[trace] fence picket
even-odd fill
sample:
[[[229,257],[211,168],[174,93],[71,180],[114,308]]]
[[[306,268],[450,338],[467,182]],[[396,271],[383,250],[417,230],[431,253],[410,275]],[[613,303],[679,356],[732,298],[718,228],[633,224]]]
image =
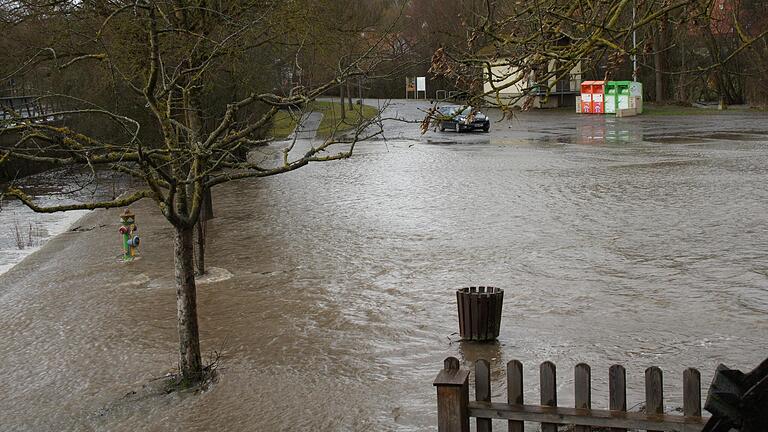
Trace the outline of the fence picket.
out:
[[[698,370],[693,368],[687,368],[683,374],[683,395],[684,415],[691,417],[698,417],[702,415],[701,406],[701,391],[700,374]]]
[[[483,294],[478,297],[478,304],[479,310],[478,321],[478,336],[479,340],[486,340],[487,338],[488,318],[487,314],[488,310],[489,295]],[[485,293],[485,287],[480,287],[480,293]]]
[[[627,407],[626,402],[626,372],[624,367],[620,365],[614,365],[609,368],[609,409],[613,411],[619,411],[626,412]],[[626,428],[612,428],[610,432],[626,432]]]
[[[663,395],[663,375],[661,369],[655,366],[652,366],[645,370],[646,412],[648,414],[664,414]],[[648,432],[658,432],[649,430]]]
[[[479,401],[491,402],[490,366],[489,362],[483,358],[475,362],[475,386],[476,400]],[[492,420],[488,418],[478,418],[476,420],[477,432],[492,432]]]
[[[512,405],[524,405],[523,379],[523,370],[522,363],[516,360],[512,360],[507,363],[507,391],[508,403]],[[524,422],[520,421],[510,420],[508,423],[508,432],[524,432]]]
[[[540,365],[540,397],[541,405],[550,406],[557,406],[556,366],[551,361],[546,361]],[[557,425],[550,423],[541,423],[541,432],[557,432]]]
[[[468,370],[461,369],[458,359],[449,356],[433,384],[437,388],[438,404],[438,432],[469,432],[469,418],[476,417],[478,432],[491,431],[492,419],[508,420],[508,432],[524,432],[524,422],[541,423],[541,432],[557,432],[558,425],[576,425],[575,431],[606,430],[613,432],[624,432],[628,430],[701,432],[709,419],[702,417],[700,373],[695,369],[686,369],[683,374],[683,405],[684,415],[664,414],[663,383],[662,371],[657,367],[649,367],[645,372],[646,412],[627,412],[626,391],[626,372],[623,366],[613,365],[609,370],[609,410],[591,408],[591,368],[586,364],[577,364],[574,371],[575,408],[557,406],[557,385],[556,366],[548,361],[540,364],[540,405],[524,405],[523,375],[521,362],[514,360],[507,363],[507,403],[491,403],[490,364],[485,360],[478,360],[475,364],[476,401],[470,401],[468,394]]]
[[[591,369],[589,365],[584,363],[580,363],[575,366],[574,374],[575,388],[575,408],[582,409],[591,409]],[[576,425],[573,432],[591,432],[591,426],[582,426]]]

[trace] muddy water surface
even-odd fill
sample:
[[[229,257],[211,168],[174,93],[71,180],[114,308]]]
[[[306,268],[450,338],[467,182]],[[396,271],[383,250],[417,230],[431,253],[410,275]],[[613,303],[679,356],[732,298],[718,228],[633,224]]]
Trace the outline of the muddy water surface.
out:
[[[199,309],[203,349],[222,353],[220,381],[201,395],[130,392],[171,369],[175,362],[175,312],[170,231],[149,202],[134,207],[144,242],[141,261],[118,265],[117,211],[92,213],[82,222],[96,229],[61,236],[0,278],[0,354],[7,374],[0,382],[0,423],[10,430],[432,430],[435,424],[433,379],[445,356],[454,355],[468,363],[480,357],[492,359],[495,398],[503,398],[503,364],[514,358],[524,362],[529,400],[536,401],[537,363],[552,359],[560,368],[559,401],[572,402],[572,366],[582,361],[592,365],[595,406],[606,407],[607,367],[616,362],[627,366],[630,405],[642,400],[642,372],[652,364],[666,370],[665,390],[670,408],[678,405],[682,371],[687,366],[699,367],[707,384],[718,361],[747,370],[764,358],[768,337],[768,188],[768,133],[764,117],[755,115],[614,119],[557,113],[530,115],[494,127],[490,134],[417,133],[414,126],[391,124],[388,140],[364,144],[352,160],[309,166],[294,173],[260,181],[241,181],[214,190],[217,217],[210,223],[209,265],[230,270],[232,279],[199,286]],[[473,284],[498,285],[506,290],[500,343],[487,345],[458,343],[454,289]],[[398,104],[391,108],[403,116],[418,117],[415,105]]]

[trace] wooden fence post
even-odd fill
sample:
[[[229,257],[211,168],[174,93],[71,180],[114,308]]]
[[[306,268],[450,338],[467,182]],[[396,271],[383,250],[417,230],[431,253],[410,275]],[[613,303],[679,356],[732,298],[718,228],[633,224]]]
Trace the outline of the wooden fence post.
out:
[[[645,374],[646,411],[646,413],[651,415],[664,413],[663,391],[663,375],[661,369],[655,366],[653,366],[646,369]],[[647,432],[655,432],[650,430]]]
[[[701,393],[700,374],[698,370],[693,368],[687,368],[683,374],[683,403],[684,415],[690,417],[701,417],[702,413],[701,406]]]
[[[584,363],[580,363],[575,366],[574,374],[575,388],[575,408],[580,409],[591,409],[591,369],[589,365]],[[591,432],[591,427],[587,426],[576,426],[574,429],[575,432]]]
[[[626,372],[624,367],[620,365],[614,365],[609,368],[609,410],[616,411],[626,412],[627,407],[626,400]],[[626,429],[622,428],[610,428],[611,432],[626,432]]]
[[[476,396],[475,400],[487,402],[491,402],[490,364],[486,359],[481,359],[475,362],[475,384]],[[488,418],[482,418],[478,417],[476,420],[476,428],[477,432],[492,432],[492,420]]]
[[[516,360],[512,360],[507,363],[507,395],[509,404],[518,405],[524,405],[523,377],[523,367],[520,361]],[[510,420],[508,423],[508,432],[524,432],[524,422],[520,421]]]
[[[468,379],[469,371],[460,369],[459,360],[454,357],[447,357],[444,362],[444,369],[439,372],[433,384],[437,389],[438,427],[438,432],[469,432],[469,417],[468,413],[469,393]]]
[[[540,399],[541,405],[556,407],[557,403],[556,365],[550,361],[546,361],[540,365]],[[541,423],[541,432],[557,432],[557,424],[545,423]]]

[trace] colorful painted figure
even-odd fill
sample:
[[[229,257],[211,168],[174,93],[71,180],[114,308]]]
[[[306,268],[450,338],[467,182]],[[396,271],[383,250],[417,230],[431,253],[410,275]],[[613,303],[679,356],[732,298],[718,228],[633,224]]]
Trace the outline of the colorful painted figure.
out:
[[[123,261],[131,261],[137,256],[140,239],[137,233],[138,229],[135,223],[135,215],[127,208],[121,216],[121,226],[118,230],[123,237],[123,247],[124,253],[122,257]]]

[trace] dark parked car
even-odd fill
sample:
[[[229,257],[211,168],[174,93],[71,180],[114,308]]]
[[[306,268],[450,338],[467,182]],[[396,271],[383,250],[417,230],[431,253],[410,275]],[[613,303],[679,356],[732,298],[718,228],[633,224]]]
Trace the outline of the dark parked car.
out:
[[[482,129],[484,132],[488,132],[490,128],[490,120],[480,111],[471,107],[459,106],[446,106],[438,109],[438,119],[440,132],[447,129],[459,132],[466,130]]]

